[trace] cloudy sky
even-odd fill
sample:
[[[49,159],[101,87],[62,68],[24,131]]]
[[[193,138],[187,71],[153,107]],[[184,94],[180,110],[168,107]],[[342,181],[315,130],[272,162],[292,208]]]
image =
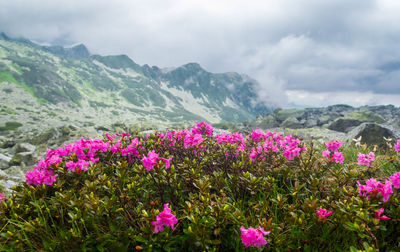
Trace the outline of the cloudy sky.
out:
[[[118,54],[127,54],[137,63],[166,67],[179,66],[189,62],[197,62],[210,72],[225,72],[234,71],[247,74],[260,81],[259,94],[263,101],[283,106],[322,106],[339,103],[345,103],[357,106],[361,105],[390,104],[400,105],[400,1],[394,0],[209,0],[148,0],[144,1],[74,0],[1,0],[0,5],[0,29],[11,36],[21,36],[43,43],[70,45],[83,42],[91,52],[103,55]]]

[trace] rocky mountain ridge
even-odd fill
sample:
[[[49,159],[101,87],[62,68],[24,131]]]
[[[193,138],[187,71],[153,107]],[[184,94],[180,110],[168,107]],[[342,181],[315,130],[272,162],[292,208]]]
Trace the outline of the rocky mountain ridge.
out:
[[[319,127],[325,128],[336,131],[345,133],[349,132],[354,128],[366,122],[374,122],[380,124],[392,125],[394,127],[400,129],[400,109],[392,105],[370,106],[365,106],[356,108],[348,105],[340,104],[321,108],[291,109],[278,109],[248,124],[255,127],[266,128],[282,127],[283,128],[297,129]]]
[[[271,110],[263,104],[254,102],[258,99],[256,94],[257,82],[246,75],[235,73],[214,74],[204,70],[198,63],[190,63],[168,70],[146,65],[141,66],[125,55],[103,56],[90,54],[82,44],[71,48],[40,46],[28,40],[22,39],[12,39],[3,33],[0,37],[0,100],[5,101],[0,104],[0,121],[4,123],[1,127],[7,129],[6,123],[17,123],[22,124],[19,129],[29,131],[36,126],[50,128],[72,123],[77,126],[98,125],[108,126],[116,122],[128,124],[149,122],[168,125],[187,123],[203,120],[213,123],[223,121],[237,122],[254,119],[258,115]]]

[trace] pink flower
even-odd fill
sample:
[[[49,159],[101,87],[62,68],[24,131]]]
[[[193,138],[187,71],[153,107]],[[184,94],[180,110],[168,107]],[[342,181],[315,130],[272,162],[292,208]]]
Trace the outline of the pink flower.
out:
[[[343,142],[335,141],[331,141],[333,142],[326,142],[325,144],[327,149],[331,150],[332,151],[337,151],[343,144]]]
[[[398,172],[389,177],[389,179],[390,179],[392,183],[394,188],[399,189],[400,189],[400,172]]]
[[[251,137],[254,142],[258,142],[262,140],[265,136],[265,134],[261,131],[257,129],[256,129],[252,131],[251,136]]]
[[[358,158],[357,160],[359,165],[364,165],[369,167],[371,162],[375,160],[375,156],[373,152],[368,153],[370,154],[366,154],[358,153]]]
[[[383,184],[379,182],[373,178],[370,179],[366,181],[366,185],[362,185],[358,180],[357,183],[359,187],[359,191],[360,195],[364,196],[368,196],[368,199],[375,197],[380,193],[382,195],[383,199],[384,202],[388,201],[391,193],[393,193],[391,181],[387,180],[386,179],[385,184]]]
[[[53,185],[56,180],[57,174],[53,176],[53,172],[49,170],[40,170],[35,168],[33,171],[28,171],[25,176],[26,178],[26,183],[32,185],[32,184],[36,186],[39,185],[45,184],[50,186]]]
[[[68,161],[67,163],[66,161],[66,166],[68,170],[73,171],[75,171],[75,169],[77,165],[77,164],[72,161]]]
[[[385,183],[382,189],[381,188],[381,193],[383,197],[383,201],[386,202],[389,200],[390,194],[394,193],[393,192],[392,188],[392,184],[389,180],[385,180]]]
[[[383,214],[384,210],[384,208],[380,208],[377,213],[376,211],[375,214],[374,218],[384,220],[390,220],[390,218],[384,215],[385,216],[380,216]]]
[[[0,194],[0,204],[3,200],[4,201],[7,199],[4,193],[5,192],[1,193]]]
[[[261,227],[256,228],[258,229],[250,228],[246,229],[242,226],[240,229],[241,233],[241,240],[245,247],[256,247],[260,248],[265,245],[267,244],[267,242],[264,237],[264,235],[266,235],[270,233],[270,231],[266,231]]]
[[[154,168],[154,167],[157,163],[159,159],[159,155],[153,150],[154,151],[149,152],[147,158],[145,155],[142,160],[143,164],[143,165],[146,169],[148,171]]]
[[[400,150],[400,139],[399,141],[398,139],[397,144],[394,145],[394,148],[396,152],[399,152]]]
[[[197,134],[193,135],[188,135],[184,140],[184,147],[193,147],[199,145],[203,142],[204,139],[203,139],[201,134]]]
[[[192,132],[194,135],[197,134],[204,134],[208,136],[212,136],[213,134],[213,128],[212,126],[208,124],[203,121],[199,122],[196,122],[196,126],[193,127]]]
[[[152,225],[154,225],[154,233],[162,232],[164,230],[164,226],[169,226],[173,229],[174,229],[174,225],[179,221],[175,218],[177,217],[171,213],[171,209],[169,208],[169,204],[164,204],[164,210],[156,217],[156,221],[151,222]]]
[[[330,157],[330,151],[328,150],[326,150],[322,152],[322,156],[325,157]]]
[[[332,160],[337,163],[343,163],[344,159],[344,157],[342,153],[340,152],[334,152],[336,153],[332,154]]]
[[[322,221],[322,222],[326,220],[328,216],[332,214],[333,212],[331,211],[329,212],[328,213],[326,209],[320,208],[316,211],[316,212],[318,216],[318,221]]]
[[[165,158],[161,158],[161,160],[165,162],[165,168],[170,168],[170,162],[172,161],[173,157],[173,156],[167,159]]]

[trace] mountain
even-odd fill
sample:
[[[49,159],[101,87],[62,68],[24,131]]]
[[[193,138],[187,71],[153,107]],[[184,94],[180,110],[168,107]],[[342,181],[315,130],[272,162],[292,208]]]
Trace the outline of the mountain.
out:
[[[246,75],[235,73],[227,73],[217,74],[206,71],[198,63],[189,63],[176,68],[162,69],[155,66],[139,65],[125,55],[103,56],[90,54],[85,45],[78,45],[71,48],[65,48],[58,46],[40,46],[26,39],[14,39],[0,32],[0,97],[3,101],[0,106],[0,121],[23,123],[22,127],[40,125],[57,126],[69,121],[78,124],[105,125],[117,122],[127,123],[144,122],[181,124],[198,120],[203,120],[213,123],[224,121],[235,122],[254,119],[259,114],[270,112],[269,108],[262,104],[256,104],[257,97],[256,92],[257,82]]]

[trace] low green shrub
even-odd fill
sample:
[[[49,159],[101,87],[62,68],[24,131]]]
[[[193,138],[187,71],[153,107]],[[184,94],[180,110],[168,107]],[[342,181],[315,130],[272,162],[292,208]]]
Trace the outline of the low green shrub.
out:
[[[14,130],[22,126],[23,126],[23,124],[18,122],[7,122],[6,121],[5,126],[0,126],[0,132],[9,131]]]
[[[15,187],[15,191],[0,203],[0,246],[5,251],[136,251],[237,251],[248,250],[250,229],[258,236],[259,250],[290,251],[296,250],[317,251],[368,250],[397,251],[400,244],[400,204],[398,182],[393,174],[399,171],[400,163],[396,152],[379,153],[365,165],[358,165],[357,153],[368,153],[372,150],[354,146],[343,148],[338,145],[330,149],[337,157],[341,148],[344,160],[328,155],[324,146],[317,146],[311,142],[306,144],[293,137],[254,131],[247,138],[238,133],[231,135],[212,135],[212,129],[207,125],[199,123],[192,131],[167,132],[143,136],[124,134],[108,136],[101,140],[80,140],[74,144],[48,151],[46,158],[40,161],[34,171],[27,172],[27,181]],[[376,188],[361,186],[369,185],[371,176],[382,182],[390,178],[392,193],[382,191],[377,181]],[[155,225],[163,215],[175,224],[159,232]],[[170,212],[165,212],[164,204],[169,204]],[[265,236],[260,230],[271,231]],[[173,221],[172,215],[176,217],[177,223]]]

